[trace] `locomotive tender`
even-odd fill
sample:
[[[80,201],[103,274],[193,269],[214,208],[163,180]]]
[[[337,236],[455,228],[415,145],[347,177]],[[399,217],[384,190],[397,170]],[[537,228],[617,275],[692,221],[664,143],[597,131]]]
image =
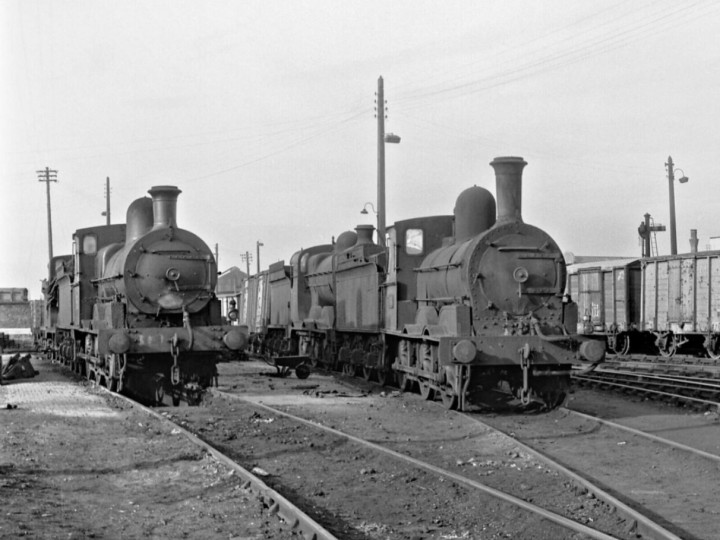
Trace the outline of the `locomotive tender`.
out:
[[[552,409],[564,400],[572,364],[585,362],[596,364],[604,358],[604,345],[566,332],[577,325],[577,306],[565,298],[566,266],[560,249],[546,232],[524,223],[521,216],[522,170],[527,163],[520,157],[504,157],[490,163],[496,171],[497,205],[491,193],[482,187],[467,188],[457,199],[454,216],[429,216],[399,221],[388,228],[387,249],[372,242],[373,226],[363,225],[340,235],[336,242],[297,251],[286,266],[282,260],[247,281],[241,298],[239,323],[249,327],[251,346],[268,353],[306,355],[314,365],[321,364],[369,378],[376,375],[383,384],[394,378],[403,391],[417,384],[423,397],[432,401],[438,395],[447,407],[465,409],[470,403],[481,402],[502,382],[526,405],[533,396]]]
[[[181,191],[174,186],[156,186],[149,190],[152,200],[146,197],[135,200],[127,210],[127,224],[107,225],[79,229],[73,235],[73,254],[53,258],[50,264],[50,279],[44,284],[45,302],[44,346],[52,355],[88,378],[117,391],[125,390],[144,399],[161,402],[167,392],[176,406],[182,398],[192,405],[201,399],[203,389],[209,386],[217,376],[216,363],[222,356],[244,348],[247,338],[241,329],[222,324],[219,301],[213,296],[218,274],[216,262],[208,246],[192,232],[179,228],[176,222],[177,197]]]

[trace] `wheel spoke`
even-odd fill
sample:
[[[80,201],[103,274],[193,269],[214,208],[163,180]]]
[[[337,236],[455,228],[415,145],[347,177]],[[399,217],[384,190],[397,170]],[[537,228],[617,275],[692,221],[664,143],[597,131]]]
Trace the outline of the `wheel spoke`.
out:
[[[362,371],[364,380],[366,381],[370,381],[372,377],[374,370],[371,368],[363,366]]]
[[[431,387],[429,383],[425,381],[419,381],[419,385],[420,393],[423,398],[428,401],[433,401],[435,397],[435,389]]]
[[[449,410],[456,410],[458,403],[458,398],[456,394],[451,390],[446,389],[440,392],[442,402],[445,408]]]

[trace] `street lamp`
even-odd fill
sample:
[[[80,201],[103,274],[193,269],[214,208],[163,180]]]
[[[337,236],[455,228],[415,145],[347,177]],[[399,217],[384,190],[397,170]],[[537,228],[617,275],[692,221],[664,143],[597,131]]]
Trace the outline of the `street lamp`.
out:
[[[685,175],[683,170],[679,168],[675,168],[671,156],[669,156],[668,161],[665,165],[668,172],[667,174],[669,183],[670,224],[671,248],[671,255],[677,255],[677,249],[676,225],[675,208],[674,185],[675,175],[675,171],[680,171],[683,175],[678,179],[679,183],[687,183],[689,179]]]
[[[365,215],[369,214],[367,208],[369,205],[373,213],[377,215],[377,213],[374,206],[372,202],[366,202],[363,208],[360,213]]]

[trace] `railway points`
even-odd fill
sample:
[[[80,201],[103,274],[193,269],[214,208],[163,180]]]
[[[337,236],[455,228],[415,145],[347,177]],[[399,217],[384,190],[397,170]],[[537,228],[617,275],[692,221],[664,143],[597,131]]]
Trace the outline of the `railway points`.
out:
[[[499,429],[531,448],[602,485],[626,504],[660,521],[668,529],[682,538],[712,538],[720,511],[716,491],[713,485],[720,481],[720,448],[717,443],[720,432],[715,414],[671,412],[669,407],[661,403],[631,400],[623,396],[608,396],[605,392],[577,390],[568,406],[595,414],[583,414],[564,408],[542,415],[507,414],[488,417],[481,420]],[[597,416],[611,417],[613,422]]]
[[[647,369],[639,370],[621,366],[617,368],[597,368],[593,371],[573,374],[573,379],[581,384],[603,388],[645,395],[657,399],[666,400],[676,403],[680,403],[702,409],[720,410],[720,379],[707,377],[691,376]]]

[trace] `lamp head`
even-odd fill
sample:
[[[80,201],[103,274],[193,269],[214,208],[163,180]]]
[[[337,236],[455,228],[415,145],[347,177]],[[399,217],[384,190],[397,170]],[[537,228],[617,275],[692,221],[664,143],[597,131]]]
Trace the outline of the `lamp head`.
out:
[[[373,213],[376,213],[374,205],[373,206],[372,202],[366,202],[364,205],[364,206],[360,213],[365,215],[369,213],[367,209],[369,207],[368,206],[372,209]]]
[[[690,180],[689,179],[687,176],[683,176],[677,180],[679,181],[677,182],[682,183],[686,183]]]

